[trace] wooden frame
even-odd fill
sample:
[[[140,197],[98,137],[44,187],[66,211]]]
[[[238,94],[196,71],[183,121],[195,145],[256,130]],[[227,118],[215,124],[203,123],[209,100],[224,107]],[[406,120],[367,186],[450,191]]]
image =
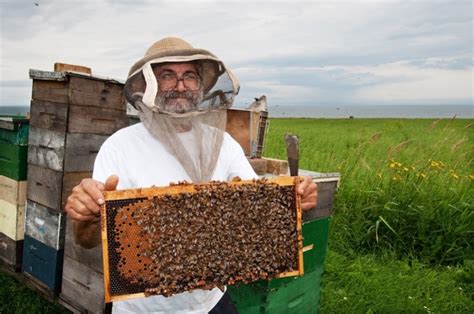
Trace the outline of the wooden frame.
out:
[[[170,195],[184,193],[194,194],[196,185],[190,184],[181,184],[179,185],[172,185],[168,187],[158,187],[112,191],[104,192],[104,196],[106,201],[126,200],[130,199],[141,198],[153,199],[153,197],[167,194]],[[295,186],[296,230],[298,247],[297,266],[298,270],[281,273],[277,275],[277,278],[304,275],[302,236],[302,216],[300,196],[296,192],[296,186],[300,181],[300,177],[277,177],[266,180],[269,183],[275,183],[281,186]],[[107,231],[107,219],[106,204],[101,206],[102,253],[103,257],[105,302],[119,301],[146,296],[144,292],[138,293],[119,295],[111,295],[111,286],[108,236]],[[233,181],[228,183],[231,185],[256,184],[256,180],[249,180],[245,181]]]

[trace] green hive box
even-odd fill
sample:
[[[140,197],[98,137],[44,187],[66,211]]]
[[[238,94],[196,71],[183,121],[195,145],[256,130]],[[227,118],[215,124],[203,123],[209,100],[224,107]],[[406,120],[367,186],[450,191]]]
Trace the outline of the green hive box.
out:
[[[334,196],[340,176],[332,174],[321,179],[319,175],[312,175],[318,186],[318,206],[302,217],[304,221],[302,226],[303,240],[303,246],[313,245],[313,248],[303,253],[304,265],[304,276],[290,277],[256,282],[248,285],[240,284],[233,286],[228,286],[228,291],[240,314],[275,313],[316,313],[319,307],[321,280],[324,269],[324,264],[326,253],[330,221],[330,216]]]
[[[15,180],[20,181],[26,180],[27,174],[27,159],[29,127],[29,120],[22,116],[0,116],[0,174]]]
[[[5,144],[9,144],[25,146],[28,145],[29,125],[29,120],[22,116],[4,116],[0,115],[0,143]]]

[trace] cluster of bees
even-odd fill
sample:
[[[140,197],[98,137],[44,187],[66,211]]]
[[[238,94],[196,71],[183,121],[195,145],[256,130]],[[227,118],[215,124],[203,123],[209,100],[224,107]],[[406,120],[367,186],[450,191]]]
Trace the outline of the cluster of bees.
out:
[[[112,260],[112,267],[116,268],[117,281],[142,289],[147,295],[158,294],[167,296],[193,289],[209,289],[239,282],[247,283],[262,279],[274,278],[279,273],[296,270],[298,266],[298,235],[296,223],[295,186],[281,186],[261,180],[257,180],[250,184],[234,185],[223,182],[214,182],[203,185],[196,185],[194,193],[167,194],[149,199],[127,202],[127,206],[117,206],[113,223],[108,227],[113,227],[112,247],[116,258]]]

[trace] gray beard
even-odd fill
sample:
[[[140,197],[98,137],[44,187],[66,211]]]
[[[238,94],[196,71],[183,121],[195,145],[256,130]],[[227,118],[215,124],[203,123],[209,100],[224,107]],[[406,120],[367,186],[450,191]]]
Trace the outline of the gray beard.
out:
[[[191,91],[179,92],[175,91],[171,91],[163,92],[157,95],[155,99],[155,105],[161,110],[170,113],[179,114],[186,113],[190,111],[198,109],[202,101],[203,97],[203,92],[201,88],[199,91],[195,92]]]

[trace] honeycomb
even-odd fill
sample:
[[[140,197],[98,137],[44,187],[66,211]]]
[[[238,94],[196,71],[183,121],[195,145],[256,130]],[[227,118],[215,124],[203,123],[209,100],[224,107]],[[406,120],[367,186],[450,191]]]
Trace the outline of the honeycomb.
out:
[[[128,297],[157,294],[167,296],[195,289],[210,289],[239,282],[248,283],[258,280],[302,273],[301,234],[301,212],[299,208],[299,198],[295,191],[295,178],[286,177],[286,185],[264,180],[233,182],[212,182],[208,184],[193,185],[185,183],[164,188],[156,188],[107,192],[105,204],[102,209],[102,225],[106,295],[111,301],[115,296]]]

